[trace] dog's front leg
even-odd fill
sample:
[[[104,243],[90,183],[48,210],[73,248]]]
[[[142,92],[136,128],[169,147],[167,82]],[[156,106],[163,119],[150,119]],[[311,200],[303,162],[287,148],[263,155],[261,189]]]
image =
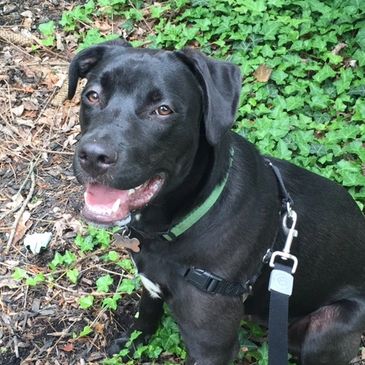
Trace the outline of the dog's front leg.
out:
[[[149,292],[144,288],[142,294],[139,304],[139,315],[134,324],[131,330],[137,330],[142,332],[143,341],[148,341],[151,336],[155,333],[160,323],[161,318],[163,313],[163,300],[159,298],[152,298]]]
[[[108,355],[110,356],[119,352],[125,345],[129,339],[131,333],[136,330],[143,333],[133,342],[135,347],[142,343],[146,343],[153,334],[154,334],[158,327],[163,313],[163,300],[159,298],[152,298],[147,290],[143,288],[141,298],[139,304],[139,313],[138,317],[128,332],[120,333],[120,336],[114,340],[108,349]]]
[[[173,299],[168,303],[173,314],[180,328],[181,334],[189,355],[185,365],[227,365],[231,363],[236,356],[239,349],[238,334],[240,323],[243,313],[243,306],[240,298],[234,297],[226,297],[219,295],[214,295],[202,292],[194,288],[189,288]]]

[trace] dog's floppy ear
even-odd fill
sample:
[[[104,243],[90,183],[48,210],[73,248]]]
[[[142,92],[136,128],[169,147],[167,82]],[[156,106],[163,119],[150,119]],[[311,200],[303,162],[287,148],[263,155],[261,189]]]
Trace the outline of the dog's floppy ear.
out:
[[[77,86],[78,79],[86,77],[88,73],[92,68],[96,66],[98,62],[102,59],[106,51],[111,48],[116,46],[131,47],[130,43],[120,39],[105,42],[100,44],[86,49],[77,54],[73,59],[69,67],[69,75],[68,98],[69,100],[72,99],[75,93]]]
[[[203,90],[204,116],[204,120],[207,140],[211,145],[215,145],[220,142],[221,137],[233,126],[236,110],[238,105],[241,87],[241,77],[239,68],[232,63],[214,60],[197,51],[188,48],[175,53],[187,64],[196,76]]]

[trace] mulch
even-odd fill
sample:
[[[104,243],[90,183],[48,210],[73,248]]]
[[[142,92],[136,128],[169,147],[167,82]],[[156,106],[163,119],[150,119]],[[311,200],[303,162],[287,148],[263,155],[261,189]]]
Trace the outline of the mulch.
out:
[[[66,102],[68,64],[76,48],[76,40],[71,37],[62,39],[57,46],[63,49],[50,50],[41,45],[35,30],[38,23],[59,18],[61,11],[72,4],[61,1],[35,1],[0,1],[2,8],[0,18],[0,140],[0,344],[0,364],[8,365],[29,364],[98,364],[106,357],[105,348],[118,331],[127,329],[136,310],[137,294],[124,299],[118,310],[112,313],[96,306],[90,310],[81,310],[78,303],[79,297],[86,294],[101,295],[95,292],[94,279],[107,272],[122,276],[120,269],[100,261],[99,257],[92,254],[78,266],[82,272],[81,279],[77,286],[73,286],[61,275],[55,278],[54,285],[44,284],[29,286],[12,278],[15,268],[21,268],[32,274],[51,272],[48,266],[56,253],[74,249],[73,241],[77,233],[81,232],[86,228],[79,216],[83,193],[72,173],[72,155],[79,131],[78,120],[79,96]],[[51,240],[46,249],[39,254],[33,254],[24,245],[24,236],[43,232],[51,232]],[[94,332],[85,338],[76,336],[84,327],[93,326]]]

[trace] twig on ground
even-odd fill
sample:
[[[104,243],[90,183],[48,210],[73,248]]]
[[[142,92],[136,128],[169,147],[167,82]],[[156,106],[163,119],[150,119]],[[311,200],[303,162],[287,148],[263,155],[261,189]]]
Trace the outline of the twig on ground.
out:
[[[19,359],[19,352],[18,345],[18,341],[16,336],[13,337],[14,347],[14,351],[17,359],[18,357]]]
[[[15,202],[16,200],[21,193],[24,187],[28,181],[31,176],[32,170],[34,169],[29,169],[28,173],[22,184],[17,192],[14,197]],[[18,210],[22,204],[20,203],[12,208],[8,211],[0,216],[0,220],[2,220],[8,215]]]
[[[34,122],[35,125],[39,120],[47,108],[48,108],[49,104],[55,95],[56,93],[59,89],[59,87],[54,87],[54,88],[51,94],[46,101],[42,108],[42,109],[38,115],[38,116]]]
[[[114,293],[108,293],[92,291],[93,292],[87,292],[70,289],[58,284],[54,283],[53,283],[49,285],[51,285],[60,289],[64,291],[67,291],[71,293],[75,294],[79,297],[81,295],[83,296],[90,295],[98,297],[109,297],[114,295]]]
[[[7,95],[9,107],[9,111],[11,118],[14,121],[15,120],[14,117],[12,110],[11,96],[11,92],[9,83],[5,80],[4,81],[7,86]]]
[[[25,210],[27,205],[31,199],[33,195],[35,187],[35,176],[34,169],[35,165],[32,161],[29,168],[30,172],[31,186],[27,196],[23,203],[15,220],[5,249],[6,256],[9,252],[12,243],[16,233],[16,230],[18,226],[20,220]]]
[[[96,267],[101,271],[102,271],[115,275],[123,277],[127,277],[126,276],[124,273],[120,273],[110,270],[106,269],[99,265]]]
[[[46,149],[42,149],[35,147],[34,148],[38,151],[44,153],[57,154],[64,155],[68,155],[72,156],[74,154],[73,152],[61,151],[55,151]]]
[[[59,337],[53,345],[47,351],[48,354],[50,354],[62,339],[67,336],[71,336],[70,331],[72,327],[76,322],[77,321],[73,321],[68,328],[67,328],[61,332]],[[48,335],[53,335],[49,333],[48,333]]]

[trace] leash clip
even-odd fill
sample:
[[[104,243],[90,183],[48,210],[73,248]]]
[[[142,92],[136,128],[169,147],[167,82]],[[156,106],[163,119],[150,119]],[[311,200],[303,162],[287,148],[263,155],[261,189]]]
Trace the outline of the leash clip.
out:
[[[287,211],[284,215],[282,225],[283,225],[283,229],[287,237],[285,243],[284,247],[282,251],[276,251],[272,253],[269,264],[270,267],[274,268],[275,264],[275,259],[278,257],[285,261],[289,260],[293,261],[293,265],[291,269],[292,274],[294,274],[297,268],[298,264],[298,260],[295,256],[290,253],[291,246],[294,238],[298,236],[298,231],[295,229],[297,221],[297,213],[289,206]],[[290,227],[288,227],[287,222],[288,217],[291,219],[292,223]]]

